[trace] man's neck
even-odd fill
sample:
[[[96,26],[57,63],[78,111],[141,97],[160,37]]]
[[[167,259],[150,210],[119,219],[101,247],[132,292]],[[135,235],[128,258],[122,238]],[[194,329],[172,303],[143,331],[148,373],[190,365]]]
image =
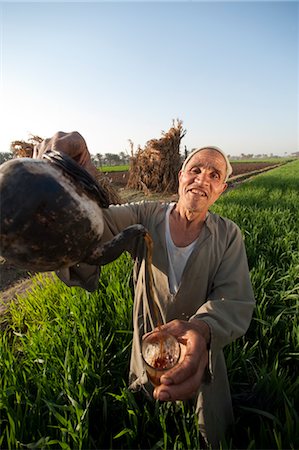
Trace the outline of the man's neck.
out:
[[[202,211],[192,209],[188,209],[184,206],[179,203],[181,202],[178,202],[171,212],[171,213],[176,220],[186,227],[192,226],[196,226],[196,224],[202,223],[204,222],[206,218],[207,212],[206,210],[200,210]]]
[[[180,247],[184,247],[190,244],[197,239],[201,231],[206,218],[206,212],[195,212],[180,208],[178,203],[175,208],[171,211],[169,218],[169,224],[171,236],[173,241],[176,246]]]

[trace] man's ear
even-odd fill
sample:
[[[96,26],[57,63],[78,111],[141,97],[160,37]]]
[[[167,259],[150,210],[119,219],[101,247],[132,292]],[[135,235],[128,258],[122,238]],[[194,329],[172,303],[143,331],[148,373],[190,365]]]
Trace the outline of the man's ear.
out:
[[[227,189],[228,185],[228,183],[224,183],[224,185],[222,189],[222,192],[220,193],[222,193]]]

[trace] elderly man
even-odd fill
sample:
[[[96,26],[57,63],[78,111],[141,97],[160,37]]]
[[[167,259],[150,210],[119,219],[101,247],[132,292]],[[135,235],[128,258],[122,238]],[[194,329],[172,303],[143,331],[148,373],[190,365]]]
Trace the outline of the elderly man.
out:
[[[145,202],[111,206],[103,211],[105,222],[103,242],[110,240],[125,228],[133,224],[142,224],[148,229],[153,241],[152,271],[161,314],[165,323],[161,328],[176,336],[184,350],[181,362],[161,377],[161,384],[153,388],[148,382],[140,351],[140,338],[145,330],[141,310],[147,294],[146,286],[147,280],[146,269],[140,261],[140,249],[134,248],[131,253],[135,260],[134,277],[135,296],[134,303],[134,332],[130,371],[130,385],[132,389],[145,388],[159,401],[171,401],[195,399],[200,430],[205,440],[214,447],[218,446],[233,418],[230,392],[223,352],[225,346],[244,334],[249,326],[254,306],[254,297],[250,280],[247,260],[241,232],[235,223],[208,210],[227,187],[227,180],[232,171],[230,163],[222,150],[216,147],[205,147],[193,151],[186,159],[179,173],[179,199],[177,203]],[[63,133],[47,141],[37,153],[37,157],[46,150],[53,148],[72,155],[76,141],[76,159],[94,175],[95,171],[91,168],[90,157],[82,136]],[[57,274],[67,284],[85,286],[85,280],[96,289],[98,280],[98,268],[80,264],[75,270],[63,269]],[[60,149],[59,138],[63,144]]]

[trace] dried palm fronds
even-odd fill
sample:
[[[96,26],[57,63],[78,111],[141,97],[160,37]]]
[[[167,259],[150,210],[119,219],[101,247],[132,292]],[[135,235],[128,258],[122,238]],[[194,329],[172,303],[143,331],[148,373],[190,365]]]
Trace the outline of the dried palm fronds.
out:
[[[180,146],[181,139],[185,136],[186,132],[183,128],[183,122],[177,118],[176,124],[174,120],[173,125],[168,132],[162,132],[162,137],[159,139],[152,139],[147,142],[144,149],[138,148],[137,154],[131,156],[130,165],[130,170],[127,188],[146,191],[145,192],[160,192],[176,193],[178,186],[178,172],[181,165]]]

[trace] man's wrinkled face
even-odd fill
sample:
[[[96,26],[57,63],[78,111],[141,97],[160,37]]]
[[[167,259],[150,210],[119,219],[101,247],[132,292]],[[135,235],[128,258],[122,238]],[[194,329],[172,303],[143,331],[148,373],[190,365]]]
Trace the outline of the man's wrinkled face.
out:
[[[201,212],[208,211],[209,207],[217,200],[222,193],[226,189],[227,185],[225,181],[226,175],[226,162],[222,154],[214,150],[206,149],[200,151],[193,156],[187,164],[184,171],[179,171],[179,202],[190,211],[196,211]]]

